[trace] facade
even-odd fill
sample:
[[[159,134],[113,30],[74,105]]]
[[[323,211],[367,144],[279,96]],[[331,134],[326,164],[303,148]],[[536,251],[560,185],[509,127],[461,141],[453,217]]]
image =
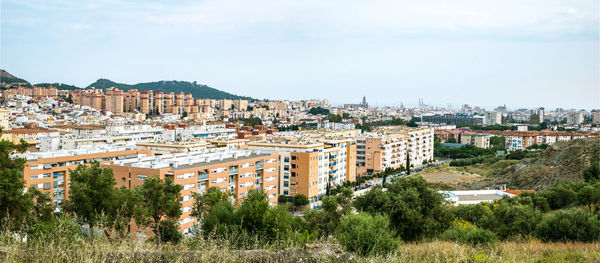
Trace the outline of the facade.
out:
[[[238,202],[248,195],[248,191],[252,189],[261,190],[267,194],[269,204],[273,206],[277,204],[278,190],[278,157],[276,153],[266,153],[258,151],[234,150],[235,151],[212,152],[200,151],[149,157],[144,156],[116,161],[105,166],[113,169],[114,175],[117,182],[117,187],[125,186],[130,188],[143,185],[144,180],[152,176],[157,176],[162,179],[171,178],[176,183],[184,187],[181,192],[182,200],[182,209],[183,213],[179,221],[179,230],[184,233],[192,231],[195,224],[195,218],[191,216],[193,202],[192,193],[203,193],[210,187],[218,187],[221,191],[231,193],[231,201]],[[131,230],[133,236],[145,234],[137,230],[135,226]]]
[[[102,164],[107,164],[120,159],[138,157],[145,157],[150,156],[150,152],[136,147],[114,146],[104,145],[106,146],[96,146],[92,148],[83,148],[72,150],[63,150],[52,152],[42,152],[18,154],[14,156],[27,159],[23,173],[23,178],[27,189],[32,186],[37,188],[41,191],[49,194],[56,208],[56,211],[60,211],[63,201],[68,198],[68,194],[70,177],[69,175],[70,171],[76,169],[79,164],[89,164],[94,161],[98,161]]]
[[[502,113],[499,111],[493,111],[491,112],[486,112],[485,115],[484,120],[484,124],[489,125],[502,124]]]
[[[480,148],[489,148],[490,146],[490,141],[491,135],[483,134],[473,134],[464,133],[461,137],[460,143],[463,144],[469,144],[474,145]]]
[[[252,142],[248,142],[248,148],[263,151],[277,153],[280,161],[279,178],[279,194],[293,197],[299,194],[303,194],[309,199],[311,208],[315,208],[320,207],[320,200],[327,192],[327,188],[331,189],[342,184],[346,181],[356,181],[356,146],[353,139],[323,139],[322,141],[311,139],[298,141],[280,140],[268,140]]]
[[[104,104],[103,108],[116,114],[122,114],[124,111],[124,94],[122,90],[117,89],[113,87],[114,88],[107,89],[106,92],[104,99]]]
[[[34,86],[30,88],[26,87],[19,86],[14,88],[6,90],[6,96],[16,95],[20,95],[27,96],[31,97],[35,99],[41,99],[50,97],[51,98],[58,98],[58,91],[55,87],[51,86],[47,87],[38,87]]]
[[[6,130],[11,128],[9,124],[10,112],[10,110],[2,108],[0,108],[0,127],[2,130]]]
[[[567,115],[567,124],[572,125],[576,125],[580,124],[584,122],[584,116],[582,112],[568,112]]]
[[[397,127],[386,128],[370,133],[361,134],[357,136],[357,169],[359,174],[368,173],[378,173],[383,171],[387,168],[397,168],[406,166],[407,154],[410,161],[411,166],[416,167],[422,166],[424,162],[427,162],[434,159],[433,153],[434,141],[434,130],[431,128],[413,128],[401,126]]]
[[[600,124],[600,111],[594,111],[596,112],[592,112],[592,123],[595,124]]]

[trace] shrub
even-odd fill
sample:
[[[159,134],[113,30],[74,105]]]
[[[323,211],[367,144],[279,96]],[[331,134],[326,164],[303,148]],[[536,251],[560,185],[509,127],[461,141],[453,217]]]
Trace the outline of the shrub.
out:
[[[538,238],[544,241],[577,241],[590,242],[598,240],[600,237],[600,222],[597,217],[587,213],[581,209],[574,208],[566,210],[559,210],[554,214],[544,218],[536,229],[535,233]]]
[[[366,213],[350,214],[342,218],[336,232],[340,244],[348,251],[356,253],[362,256],[368,256],[373,254],[380,255],[384,255],[393,251],[397,245],[393,232],[390,228],[389,220],[386,216],[378,215],[372,216]]]
[[[73,218],[63,215],[57,215],[59,216],[54,216],[49,220],[30,226],[28,233],[31,239],[36,242],[47,242],[71,245],[79,244],[80,241],[83,241],[83,235],[79,226]]]
[[[481,244],[493,243],[498,241],[498,239],[494,233],[488,230],[479,228],[472,224],[467,221],[455,221],[452,226],[441,235],[441,239],[445,240],[474,245]]]

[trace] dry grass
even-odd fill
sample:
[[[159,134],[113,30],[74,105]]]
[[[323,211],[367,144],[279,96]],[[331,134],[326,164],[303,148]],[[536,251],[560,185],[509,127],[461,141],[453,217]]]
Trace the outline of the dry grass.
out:
[[[193,240],[189,239],[177,245],[162,245],[158,247],[153,244],[131,240],[125,240],[113,243],[101,240],[92,243],[88,241],[67,244],[52,242],[42,244],[28,245],[24,243],[3,244],[0,248],[0,262],[283,262],[294,262],[296,259],[273,255],[278,249],[274,247],[240,252],[236,250],[223,239],[205,240]],[[544,243],[535,240],[519,242],[502,242],[486,246],[472,246],[448,242],[436,241],[413,243],[401,243],[396,252],[385,257],[357,258],[361,262],[600,262],[600,243]],[[313,262],[316,260],[302,260],[308,262]],[[332,244],[331,239],[328,244]]]
[[[487,246],[473,246],[454,243],[437,241],[418,243],[411,243],[401,244],[395,254],[385,257],[366,259],[364,261],[377,262],[600,262],[600,243],[543,243],[539,241],[534,240],[522,242],[502,242]]]

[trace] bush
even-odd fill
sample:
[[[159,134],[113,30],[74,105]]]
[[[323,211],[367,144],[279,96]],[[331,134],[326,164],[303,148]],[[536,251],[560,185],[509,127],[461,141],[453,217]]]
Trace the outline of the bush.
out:
[[[474,245],[481,244],[493,243],[498,241],[498,239],[494,233],[488,230],[479,228],[472,224],[467,221],[455,221],[452,226],[441,235],[441,239],[445,240]]]
[[[79,226],[73,218],[62,215],[54,216],[49,220],[30,226],[28,233],[32,241],[39,242],[43,242],[60,243],[70,245],[80,244],[78,243],[83,240],[83,235]]]
[[[366,213],[350,214],[342,218],[336,232],[340,244],[348,251],[356,253],[362,256],[368,256],[373,254],[378,255],[384,255],[393,251],[397,246],[397,242],[394,237],[393,231],[390,229],[389,220],[386,216],[378,215],[372,216]]]
[[[564,242],[569,241],[575,241],[592,242],[598,240],[600,237],[600,222],[597,217],[587,213],[581,209],[573,208],[566,210],[559,210],[554,214],[543,219],[536,229],[535,233],[537,237],[543,241],[560,241]]]

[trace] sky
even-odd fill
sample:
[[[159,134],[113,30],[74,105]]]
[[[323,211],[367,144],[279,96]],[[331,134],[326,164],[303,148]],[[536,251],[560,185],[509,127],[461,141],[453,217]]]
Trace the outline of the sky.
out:
[[[195,81],[231,93],[259,98],[296,100],[326,97],[332,104],[357,103],[365,96],[370,105],[383,106],[416,105],[421,97],[426,104],[457,107],[464,104],[492,107],[505,104],[510,107],[583,108],[600,108],[600,0],[456,0],[452,1],[352,0],[221,0],[191,1],[37,0],[0,0],[0,68],[33,83],[60,82],[85,87],[101,77],[128,84],[164,80],[180,80]]]

